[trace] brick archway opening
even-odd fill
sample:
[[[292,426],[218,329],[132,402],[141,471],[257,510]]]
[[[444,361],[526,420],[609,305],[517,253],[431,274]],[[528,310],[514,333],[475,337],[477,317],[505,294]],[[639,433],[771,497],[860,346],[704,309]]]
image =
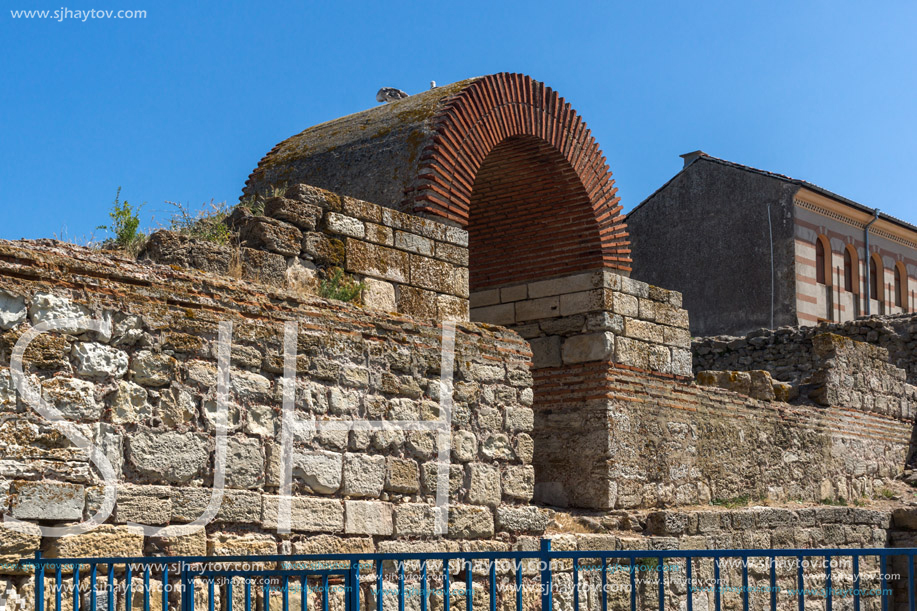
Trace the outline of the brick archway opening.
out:
[[[603,262],[599,227],[587,193],[578,175],[563,155],[542,139],[532,136],[514,136],[504,140],[492,149],[477,172],[470,199],[469,222],[469,289],[473,292],[502,285],[519,283],[601,267]]]

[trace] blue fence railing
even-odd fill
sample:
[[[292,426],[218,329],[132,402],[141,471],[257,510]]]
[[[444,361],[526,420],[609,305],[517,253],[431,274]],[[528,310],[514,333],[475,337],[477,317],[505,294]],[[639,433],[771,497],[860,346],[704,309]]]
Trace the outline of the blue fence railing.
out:
[[[878,548],[717,550],[616,550],[570,551],[552,550],[550,540],[544,539],[539,550],[521,551],[244,556],[108,558],[36,558],[21,561],[35,568],[35,611],[257,611],[442,611],[528,611],[532,609],[567,611],[804,611],[808,608],[829,611],[915,611],[914,557],[917,549]]]

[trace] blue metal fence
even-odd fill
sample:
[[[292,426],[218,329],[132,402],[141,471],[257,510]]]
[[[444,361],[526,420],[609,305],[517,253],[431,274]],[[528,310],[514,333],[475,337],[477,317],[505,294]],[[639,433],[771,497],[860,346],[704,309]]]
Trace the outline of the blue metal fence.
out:
[[[35,611],[52,611],[204,611],[281,611],[330,611],[397,611],[430,611],[431,600],[437,600],[437,611],[516,611],[563,609],[573,611],[693,611],[698,600],[712,605],[713,611],[804,611],[807,607],[833,611],[834,605],[853,611],[915,611],[914,557],[917,549],[906,549],[634,550],[554,551],[546,538],[536,551],[401,554],[397,553],[304,555],[112,558],[43,558],[40,553],[22,563],[35,566]],[[524,597],[525,591],[537,591],[535,596]]]

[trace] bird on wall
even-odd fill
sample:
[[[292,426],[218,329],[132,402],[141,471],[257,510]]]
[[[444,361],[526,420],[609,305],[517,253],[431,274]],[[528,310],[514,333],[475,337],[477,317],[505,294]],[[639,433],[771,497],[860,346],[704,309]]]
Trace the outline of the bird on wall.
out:
[[[377,102],[391,102],[408,97],[409,97],[407,93],[396,88],[388,87],[382,87],[377,93],[376,98]]]

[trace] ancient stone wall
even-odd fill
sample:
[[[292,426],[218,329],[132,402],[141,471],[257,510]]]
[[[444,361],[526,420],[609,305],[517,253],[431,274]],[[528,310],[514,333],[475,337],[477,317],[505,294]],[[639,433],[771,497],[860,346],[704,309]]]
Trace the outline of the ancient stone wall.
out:
[[[812,337],[828,332],[875,345],[888,350],[888,361],[906,372],[908,383],[917,385],[917,314],[865,318],[843,323],[822,323],[814,327],[782,327],[775,330],[761,329],[742,337],[718,336],[694,338],[692,345],[695,372],[703,370],[735,370],[744,371],[759,369],[768,371],[778,380],[799,383],[817,368],[817,360],[812,345]]]
[[[533,368],[556,367],[592,361],[611,360],[626,367],[685,377],[691,377],[690,337],[687,311],[681,308],[681,294],[639,282],[605,269],[474,292],[471,296],[471,319],[509,327],[531,343],[533,354]]]
[[[371,313],[347,304],[304,298],[291,292],[54,245],[0,243],[0,412],[2,511],[28,524],[63,526],[80,522],[103,508],[103,471],[58,425],[47,421],[14,385],[9,367],[18,342],[25,342],[25,383],[108,457],[117,484],[114,510],[104,527],[85,534],[43,539],[37,531],[0,529],[0,554],[5,562],[29,555],[40,547],[50,556],[97,555],[269,553],[309,550],[308,533],[358,538],[346,545],[372,545],[373,538],[433,536],[438,443],[434,430],[401,430],[385,424],[396,420],[435,424],[443,415],[440,400],[443,328],[398,315]],[[490,539],[498,533],[542,532],[546,519],[529,502],[533,495],[531,382],[529,346],[513,332],[464,323],[455,331],[454,384],[448,471],[450,540]],[[180,537],[145,536],[127,523],[163,526],[190,523],[204,512],[211,495],[219,453],[215,432],[221,417],[217,383],[220,323],[232,323],[224,496],[216,517],[206,530]],[[312,426],[293,440],[292,535],[278,535],[284,322],[296,322],[294,419]],[[74,318],[57,331],[30,336],[40,323]],[[371,430],[348,430],[355,421],[379,424]],[[96,330],[82,316],[102,321]]]
[[[318,294],[319,270],[326,270],[325,279],[338,267],[366,285],[361,300],[368,308],[442,320],[468,320],[468,235],[464,230],[305,185],[295,185],[285,191],[283,197],[271,197],[261,202],[264,214],[254,215],[239,206],[227,221],[237,233],[238,245],[222,246],[164,231],[158,232],[151,237],[140,258],[168,265],[178,265],[300,291],[313,295]]]

